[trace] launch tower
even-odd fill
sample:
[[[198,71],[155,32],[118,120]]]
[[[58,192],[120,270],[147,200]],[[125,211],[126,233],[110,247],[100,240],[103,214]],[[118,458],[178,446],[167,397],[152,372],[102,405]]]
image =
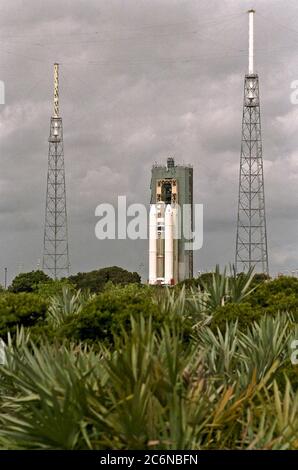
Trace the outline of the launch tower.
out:
[[[261,128],[260,111],[259,82],[259,77],[254,71],[253,40],[253,30],[254,10],[249,10],[249,67],[248,74],[245,75],[244,88],[244,95],[240,168],[239,187],[238,210],[235,263],[237,272],[246,271],[251,267],[254,267],[256,271],[269,274],[265,209],[264,183]]]
[[[68,238],[65,178],[62,119],[59,114],[59,66],[56,62],[54,65],[54,100],[53,115],[50,122],[47,185],[45,222],[44,233],[43,270],[55,279],[69,274],[69,261]]]
[[[183,224],[188,216],[188,222],[189,232],[193,228],[193,167],[187,166],[175,165],[174,158],[168,158],[166,166],[158,165],[154,165],[152,169],[151,188],[151,204],[149,222],[149,284],[175,285],[178,282],[193,276],[193,252],[191,249],[187,250],[186,245],[190,240],[185,237],[185,230],[183,230]],[[185,209],[186,204],[188,208],[188,213]]]

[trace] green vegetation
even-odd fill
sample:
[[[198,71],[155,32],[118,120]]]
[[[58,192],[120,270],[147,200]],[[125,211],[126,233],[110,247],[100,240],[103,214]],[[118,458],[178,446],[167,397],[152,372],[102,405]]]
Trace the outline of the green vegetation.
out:
[[[50,281],[50,278],[42,271],[39,270],[26,273],[22,273],[15,277],[9,289],[10,291],[15,293],[24,292],[32,292],[37,289],[39,284]]]
[[[37,324],[41,324],[45,319],[47,308],[47,302],[35,294],[22,292],[18,294],[10,293],[5,293],[0,295],[0,336],[5,338],[9,330],[12,334],[16,331],[17,327],[21,325],[26,327],[30,327]]]
[[[144,287],[134,275],[115,275],[115,285],[110,277],[101,283],[100,276],[90,273],[91,285],[87,284],[88,275],[78,275],[77,280],[48,281],[35,284],[34,293],[23,292],[19,293],[5,292],[0,294],[0,335],[6,343],[4,364],[0,366],[0,449],[298,449],[298,367],[290,363],[292,340],[298,338],[297,312],[298,280],[291,278],[270,280],[248,273],[237,276],[233,270],[228,274],[217,267],[213,273],[171,289]],[[116,274],[115,268],[106,268]]]
[[[42,297],[46,299],[48,299],[54,296],[61,295],[64,287],[66,287],[69,291],[70,289],[73,293],[75,292],[75,288],[74,286],[69,279],[65,278],[60,280],[55,280],[51,279],[45,282],[42,282],[38,284],[35,290],[36,293]]]
[[[252,279],[251,286],[253,286],[253,291],[245,298],[244,303],[238,304],[232,300],[227,303],[223,306],[215,310],[213,321],[222,328],[225,316],[228,319],[239,319],[240,324],[244,327],[249,325],[251,321],[256,320],[265,314],[275,315],[280,312],[286,312],[291,313],[294,318],[298,321],[298,279],[290,277],[283,277],[273,280],[262,282]]]
[[[144,318],[152,317],[155,325],[163,319],[157,305],[152,302],[152,297],[150,289],[146,287],[141,288],[132,284],[124,287],[110,287],[98,295],[93,297],[82,309],[79,316],[72,315],[68,317],[60,331],[61,337],[65,337],[77,341],[94,341],[99,340],[112,343],[115,335],[120,334],[122,329],[128,329],[131,317],[136,318],[142,314]]]
[[[139,275],[135,272],[132,273],[126,270],[116,266],[114,266],[92,271],[87,273],[79,273],[73,276],[69,277],[70,282],[72,282],[77,289],[87,289],[92,292],[98,292],[102,291],[107,283],[112,283],[115,285],[119,284],[122,285],[126,285],[130,283],[140,283],[141,279]]]

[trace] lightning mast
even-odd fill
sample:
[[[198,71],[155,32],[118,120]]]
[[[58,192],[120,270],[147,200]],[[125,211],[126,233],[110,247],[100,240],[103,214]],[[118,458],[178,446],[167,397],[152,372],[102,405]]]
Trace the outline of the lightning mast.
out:
[[[63,132],[62,119],[59,114],[59,63],[54,63],[54,89],[53,112],[50,122],[50,128],[48,162],[46,205],[44,235],[43,270],[45,271],[55,279],[65,275],[69,275],[69,269],[70,265],[69,260],[68,237],[67,219],[66,198],[65,175],[63,141]]]
[[[265,206],[263,165],[261,127],[260,112],[259,79],[258,75],[254,70],[254,18],[255,10],[252,9],[248,11],[249,17],[249,61],[248,74],[245,75],[244,86],[244,94],[240,167],[239,186],[238,209],[235,264],[237,272],[246,271],[251,267],[254,267],[256,271],[269,274]]]

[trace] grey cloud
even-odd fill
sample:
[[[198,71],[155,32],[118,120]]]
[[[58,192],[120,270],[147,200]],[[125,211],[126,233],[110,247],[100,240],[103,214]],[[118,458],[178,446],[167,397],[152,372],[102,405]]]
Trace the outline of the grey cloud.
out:
[[[251,7],[251,1],[227,0],[125,0],[67,0],[59,1],[15,0],[1,5],[1,78],[6,84],[7,104],[0,108],[0,146],[1,168],[0,174],[1,266],[8,266],[11,277],[17,273],[21,262],[25,270],[35,268],[42,253],[42,248],[49,121],[52,110],[52,65],[55,60],[61,63],[61,113],[63,118],[71,258],[73,272],[111,264],[118,264],[133,270],[140,270],[145,279],[147,267],[147,246],[145,242],[113,241],[98,242],[94,236],[95,208],[101,202],[116,203],[118,194],[126,194],[130,202],[149,202],[150,169],[154,161],[164,161],[168,155],[173,155],[177,161],[194,164],[195,201],[204,204],[205,212],[204,247],[195,256],[196,270],[211,268],[217,262],[225,264],[233,260],[234,254],[244,73],[247,66],[247,9]],[[296,205],[296,193],[298,173],[297,132],[298,108],[290,103],[290,83],[298,78],[296,70],[297,28],[297,3],[290,0],[272,1],[258,0],[256,22],[256,64],[260,76],[266,195],[269,234],[270,264],[273,273],[285,269],[294,270],[298,265]]]

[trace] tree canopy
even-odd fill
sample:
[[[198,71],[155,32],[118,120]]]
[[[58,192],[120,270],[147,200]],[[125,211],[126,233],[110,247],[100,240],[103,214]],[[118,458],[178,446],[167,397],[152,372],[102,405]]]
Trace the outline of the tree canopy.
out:
[[[99,292],[103,290],[105,286],[108,282],[112,283],[116,285],[124,285],[132,283],[137,283],[138,285],[141,281],[139,274],[135,272],[130,272],[120,267],[115,266],[111,267],[107,267],[85,273],[79,273],[75,275],[69,277],[70,282],[74,284],[77,289],[88,289],[92,292]]]
[[[44,283],[51,280],[51,278],[41,270],[38,270],[25,273],[21,273],[15,277],[9,287],[9,291],[16,293],[23,292],[31,292],[35,291],[40,283]]]

